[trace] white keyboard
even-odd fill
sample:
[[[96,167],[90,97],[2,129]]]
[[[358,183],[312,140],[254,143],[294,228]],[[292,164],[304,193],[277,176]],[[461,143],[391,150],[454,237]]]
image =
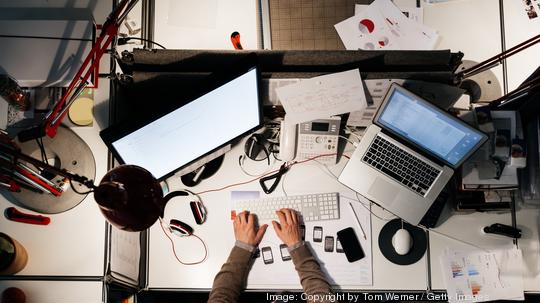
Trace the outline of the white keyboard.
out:
[[[339,219],[340,215],[339,210],[339,193],[324,193],[322,194],[314,194],[280,197],[274,197],[250,200],[241,200],[233,201],[232,206],[232,211],[239,213],[245,210],[256,215],[260,221],[265,220],[279,220],[275,211],[284,208],[290,208],[296,210],[302,217],[304,222],[313,221],[328,220]]]

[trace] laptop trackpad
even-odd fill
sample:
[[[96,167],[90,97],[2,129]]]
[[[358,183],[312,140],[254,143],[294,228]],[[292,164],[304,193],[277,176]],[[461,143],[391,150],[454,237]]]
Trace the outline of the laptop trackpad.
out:
[[[379,177],[377,177],[367,192],[377,200],[382,202],[387,205],[391,205],[399,193],[400,188],[389,182]]]

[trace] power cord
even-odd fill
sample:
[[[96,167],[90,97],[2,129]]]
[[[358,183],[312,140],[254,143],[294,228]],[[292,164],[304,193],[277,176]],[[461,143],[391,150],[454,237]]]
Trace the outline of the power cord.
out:
[[[164,46],[158,43],[151,40],[146,39],[137,37],[121,37],[123,38],[118,38],[117,43],[119,45],[123,45],[128,44],[128,41],[131,40],[138,40],[142,41],[149,42],[158,46],[162,48],[162,49],[166,49]]]

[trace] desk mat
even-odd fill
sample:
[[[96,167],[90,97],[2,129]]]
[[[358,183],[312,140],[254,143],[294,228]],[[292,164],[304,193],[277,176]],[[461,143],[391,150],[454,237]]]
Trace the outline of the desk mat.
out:
[[[355,3],[363,4],[370,1],[340,0],[269,0],[272,49],[277,50],[344,50],[345,48],[336,31],[334,25],[354,15]]]

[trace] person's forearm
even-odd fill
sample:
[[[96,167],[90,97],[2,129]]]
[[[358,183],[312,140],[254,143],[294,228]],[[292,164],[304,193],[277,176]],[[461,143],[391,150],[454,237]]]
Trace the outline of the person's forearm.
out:
[[[235,245],[232,250],[226,263],[222,267],[220,271],[216,276],[214,280],[212,290],[210,293],[208,303],[222,303],[237,302],[239,296],[242,290],[244,289],[249,269],[251,257],[251,252],[243,248],[241,248]]]
[[[302,244],[295,247],[293,247],[290,252],[295,267],[299,275],[301,284],[305,293],[313,298],[320,298],[323,300],[317,301],[318,303],[328,301],[323,298],[330,298],[324,295],[332,293],[331,287],[327,281],[326,277],[322,271],[319,264],[312,254],[309,248],[306,244]],[[311,296],[317,294],[322,296]]]

